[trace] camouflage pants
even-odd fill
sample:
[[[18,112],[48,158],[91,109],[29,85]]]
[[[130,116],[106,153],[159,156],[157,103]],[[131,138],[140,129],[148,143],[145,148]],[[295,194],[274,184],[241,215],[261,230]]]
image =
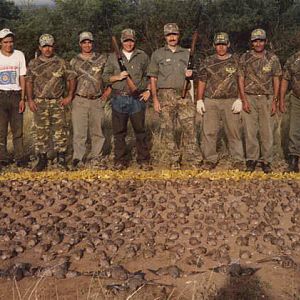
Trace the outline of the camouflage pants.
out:
[[[273,121],[274,119],[271,114],[272,95],[249,95],[248,93],[247,98],[250,105],[251,112],[249,113],[243,112],[242,114],[244,127],[246,147],[246,160],[261,160],[266,163],[272,162],[273,155],[272,151],[273,143]],[[258,137],[259,134],[260,140]]]
[[[49,149],[49,143],[52,138],[53,143],[54,151],[59,152],[66,152],[67,148],[67,137],[66,124],[65,109],[60,104],[58,99],[46,99],[36,98],[35,101],[37,105],[37,110],[34,114],[34,129],[35,149],[36,153],[46,153]]]
[[[205,160],[212,162],[217,162],[218,158],[217,149],[217,142],[218,132],[220,128],[220,122],[223,121],[225,133],[228,140],[228,144],[229,150],[231,157],[234,161],[243,161],[244,157],[241,133],[241,114],[233,114],[231,109],[233,102],[237,99],[205,99],[205,107],[206,111],[203,118],[202,135],[202,139],[201,143],[202,147],[202,152]]]
[[[291,95],[290,102],[291,107],[290,108],[290,120],[289,141],[289,147],[288,145],[289,150],[289,154],[292,155],[300,156],[300,98],[298,98],[293,95]]]
[[[178,91],[170,89],[161,89],[158,93],[158,97],[161,105],[160,122],[160,137],[161,143],[165,146],[166,158],[171,160],[171,163],[184,161],[187,162],[199,162],[202,157],[197,141],[196,136],[195,124],[196,108],[189,95],[184,99],[182,99]],[[176,132],[178,128],[181,133],[178,141],[176,139]]]

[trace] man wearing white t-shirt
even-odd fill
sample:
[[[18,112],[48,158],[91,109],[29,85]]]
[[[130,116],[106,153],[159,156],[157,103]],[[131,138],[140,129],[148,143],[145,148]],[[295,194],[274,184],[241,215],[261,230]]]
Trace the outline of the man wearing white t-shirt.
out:
[[[0,32],[0,166],[6,166],[12,162],[7,151],[7,145],[8,125],[10,125],[13,137],[14,157],[18,167],[27,167],[27,162],[24,157],[23,140],[23,113],[25,109],[25,103],[24,99],[25,95],[25,84],[26,66],[24,54],[20,51],[14,49],[14,34],[8,29],[2,29]]]

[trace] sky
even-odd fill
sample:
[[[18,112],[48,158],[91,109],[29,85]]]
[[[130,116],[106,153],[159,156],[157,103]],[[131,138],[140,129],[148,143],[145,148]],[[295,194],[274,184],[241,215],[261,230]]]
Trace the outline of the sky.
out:
[[[24,0],[13,0],[13,3],[14,1],[17,5],[21,5],[25,3],[25,4],[29,2],[33,4],[42,5],[46,5],[53,4],[53,1],[51,0],[28,0],[30,1]]]

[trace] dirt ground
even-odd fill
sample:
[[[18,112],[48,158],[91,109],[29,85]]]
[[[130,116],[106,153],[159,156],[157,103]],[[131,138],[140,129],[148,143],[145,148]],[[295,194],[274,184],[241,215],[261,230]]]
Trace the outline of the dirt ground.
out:
[[[21,178],[13,179],[10,173],[0,181],[0,299],[157,299],[300,299],[300,208],[299,203],[300,189],[299,180],[290,178],[265,177],[261,175],[236,179],[230,173],[227,179],[224,175],[214,181],[209,176],[177,173],[177,179],[169,179],[164,172],[151,173],[138,179],[131,172],[115,177],[113,172],[104,171],[98,176],[91,176],[87,179],[80,179],[74,175],[64,177],[62,172],[52,176],[44,174],[38,180],[30,171]],[[23,269],[17,271],[16,265]]]

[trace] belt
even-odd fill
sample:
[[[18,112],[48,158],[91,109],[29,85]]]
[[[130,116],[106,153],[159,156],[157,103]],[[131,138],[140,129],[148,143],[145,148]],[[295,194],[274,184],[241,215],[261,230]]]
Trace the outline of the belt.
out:
[[[100,98],[101,96],[102,95],[93,96],[89,96],[81,95],[76,93],[76,96],[80,96],[79,97],[91,100],[95,100]]]
[[[47,100],[45,101],[50,100],[59,100],[63,98],[61,97],[57,98],[51,97],[52,98],[47,97],[49,98],[43,97],[35,97],[36,99]]]
[[[113,90],[113,95],[118,96],[133,96],[131,94],[125,91],[117,90]]]
[[[265,97],[273,96],[270,94],[259,94],[245,93],[246,95],[255,96],[262,97],[263,96],[267,96]]]
[[[299,96],[295,95],[296,94],[292,92],[291,95],[298,99],[300,99],[300,94]]]
[[[21,90],[0,90],[0,94],[10,95],[14,94],[12,95],[17,95],[21,93]]]
[[[178,88],[158,88],[158,90],[170,90],[181,93],[182,89]]]

